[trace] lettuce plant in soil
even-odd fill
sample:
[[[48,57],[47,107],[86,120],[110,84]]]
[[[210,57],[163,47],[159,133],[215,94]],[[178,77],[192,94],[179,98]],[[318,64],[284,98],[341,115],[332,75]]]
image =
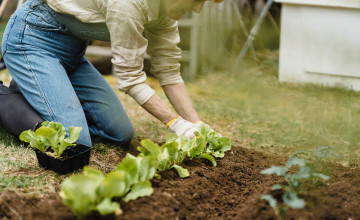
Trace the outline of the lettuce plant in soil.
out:
[[[83,174],[76,174],[64,180],[62,184],[60,195],[62,198],[64,204],[71,208],[72,212],[79,218],[83,218],[89,213],[93,211],[97,211],[102,215],[107,215],[112,213],[121,214],[120,201],[128,202],[142,196],[149,196],[154,192],[150,181],[153,177],[156,169],[155,166],[156,162],[153,157],[136,157],[128,153],[125,159],[118,165],[116,169],[112,171],[105,176],[102,172],[94,168],[88,167],[84,167],[84,171]]]
[[[306,204],[304,200],[298,197],[301,187],[305,182],[310,181],[314,184],[320,179],[325,180],[329,180],[329,176],[319,172],[322,170],[322,169],[320,164],[321,160],[327,157],[335,155],[326,147],[318,147],[316,150],[308,152],[304,151],[294,153],[294,155],[289,158],[285,166],[273,166],[260,172],[261,174],[272,175],[276,175],[284,178],[287,184],[285,185],[276,184],[272,186],[271,190],[283,190],[284,194],[282,196],[282,204],[279,204],[275,198],[271,194],[263,195],[261,198],[269,203],[278,219],[284,219],[286,215],[288,208],[299,209],[304,208]],[[308,158],[300,158],[296,155],[304,155]],[[292,172],[291,169],[293,167],[298,170],[296,172]]]
[[[231,141],[228,137],[224,137],[219,134],[211,129],[209,125],[203,124],[199,126],[198,132],[195,132],[196,137],[194,139],[190,139],[184,136],[180,136],[180,137],[175,134],[170,134],[167,136],[166,143],[177,142],[179,150],[185,155],[191,159],[196,158],[201,158],[209,160],[213,165],[213,167],[217,165],[216,161],[214,157],[219,158],[223,158],[226,151],[230,150],[232,145]]]
[[[189,171],[179,165],[185,158],[186,154],[178,147],[178,143],[174,141],[172,142],[166,143],[160,147],[149,139],[141,140],[141,147],[136,148],[141,152],[138,157],[152,156],[156,161],[156,165],[157,171],[163,171],[168,170],[174,168],[178,173],[180,177],[184,178],[189,176]]]
[[[298,151],[293,154],[299,157],[303,157],[308,160],[307,166],[311,169],[313,173],[322,173],[329,174],[331,170],[328,170],[324,169],[321,162],[325,159],[327,158],[334,157],[341,157],[341,155],[336,153],[331,150],[331,148],[324,146],[318,146],[316,149],[308,151]],[[320,177],[316,176],[313,176],[312,181],[313,184],[316,184]]]
[[[224,137],[210,129],[209,125],[201,125],[195,139],[191,140],[188,138],[171,134],[167,136],[166,143],[161,146],[148,139],[142,140],[141,145],[137,148],[140,153],[137,157],[129,154],[118,164],[116,169],[105,176],[101,171],[90,167],[85,167],[83,174],[77,174],[68,178],[63,181],[60,194],[64,204],[71,208],[72,212],[79,218],[83,218],[91,212],[96,211],[103,215],[114,214],[121,214],[120,201],[128,201],[137,199],[139,197],[152,195],[153,189],[150,180],[155,177],[160,178],[156,171],[164,171],[174,168],[178,173],[180,177],[184,178],[189,176],[189,171],[180,165],[187,156],[191,158],[204,158],[210,160],[215,167],[216,162],[213,156],[218,157],[224,157],[224,152],[231,149],[231,142],[229,138]]]

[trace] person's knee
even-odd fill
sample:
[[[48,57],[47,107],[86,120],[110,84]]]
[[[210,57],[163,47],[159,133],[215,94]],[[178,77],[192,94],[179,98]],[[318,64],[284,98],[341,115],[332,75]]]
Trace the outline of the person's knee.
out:
[[[132,139],[134,135],[134,130],[133,126],[132,126],[128,127],[128,128],[124,130],[125,129],[122,129],[120,135],[121,145],[125,146],[125,147],[129,146]]]
[[[83,139],[78,139],[76,142],[76,144],[80,144],[90,147],[92,147],[92,140],[88,138],[81,138]]]
[[[134,135],[134,129],[131,123],[126,126],[116,126],[110,127],[112,126],[107,127],[104,131],[104,129],[100,131],[96,128],[97,132],[92,132],[94,135],[99,136],[104,140],[110,144],[119,146],[120,147],[127,147],[129,146]]]

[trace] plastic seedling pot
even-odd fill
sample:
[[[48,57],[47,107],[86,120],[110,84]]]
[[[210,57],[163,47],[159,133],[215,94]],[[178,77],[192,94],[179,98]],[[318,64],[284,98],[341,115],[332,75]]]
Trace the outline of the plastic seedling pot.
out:
[[[90,153],[91,147],[80,144],[75,145],[75,146],[67,148],[63,153],[60,158],[56,158],[45,153],[43,153],[36,149],[35,150],[39,165],[44,168],[52,170],[57,173],[62,174],[66,174],[83,168],[84,166],[89,164]]]

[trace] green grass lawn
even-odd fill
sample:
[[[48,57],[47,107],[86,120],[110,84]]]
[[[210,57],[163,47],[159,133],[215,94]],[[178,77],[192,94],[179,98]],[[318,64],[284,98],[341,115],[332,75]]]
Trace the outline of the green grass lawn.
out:
[[[331,147],[344,157],[340,160],[345,164],[358,166],[360,157],[360,138],[358,134],[360,127],[360,110],[359,93],[338,89],[333,89],[312,85],[280,84],[277,79],[277,66],[272,64],[277,63],[276,56],[274,60],[268,59],[263,61],[259,66],[241,69],[233,75],[219,73],[215,73],[202,78],[195,83],[190,85],[190,92],[194,98],[196,108],[206,121],[224,135],[229,136],[233,139],[239,140],[246,146],[266,151],[288,153],[301,150],[309,150],[321,146]]]

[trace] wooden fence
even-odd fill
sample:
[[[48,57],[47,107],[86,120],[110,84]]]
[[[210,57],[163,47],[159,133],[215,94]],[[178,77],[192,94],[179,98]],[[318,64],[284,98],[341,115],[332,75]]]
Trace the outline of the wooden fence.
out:
[[[197,14],[192,14],[191,37],[189,64],[189,69],[186,70],[185,78],[192,80],[200,70],[204,70],[221,69],[232,64],[233,58],[237,56],[249,34],[251,28],[258,15],[266,3],[265,0],[224,0],[224,3],[216,4],[206,2],[201,13]],[[270,13],[269,12],[268,18],[278,30],[277,25]],[[253,46],[250,49],[250,54],[255,57],[255,54]]]

